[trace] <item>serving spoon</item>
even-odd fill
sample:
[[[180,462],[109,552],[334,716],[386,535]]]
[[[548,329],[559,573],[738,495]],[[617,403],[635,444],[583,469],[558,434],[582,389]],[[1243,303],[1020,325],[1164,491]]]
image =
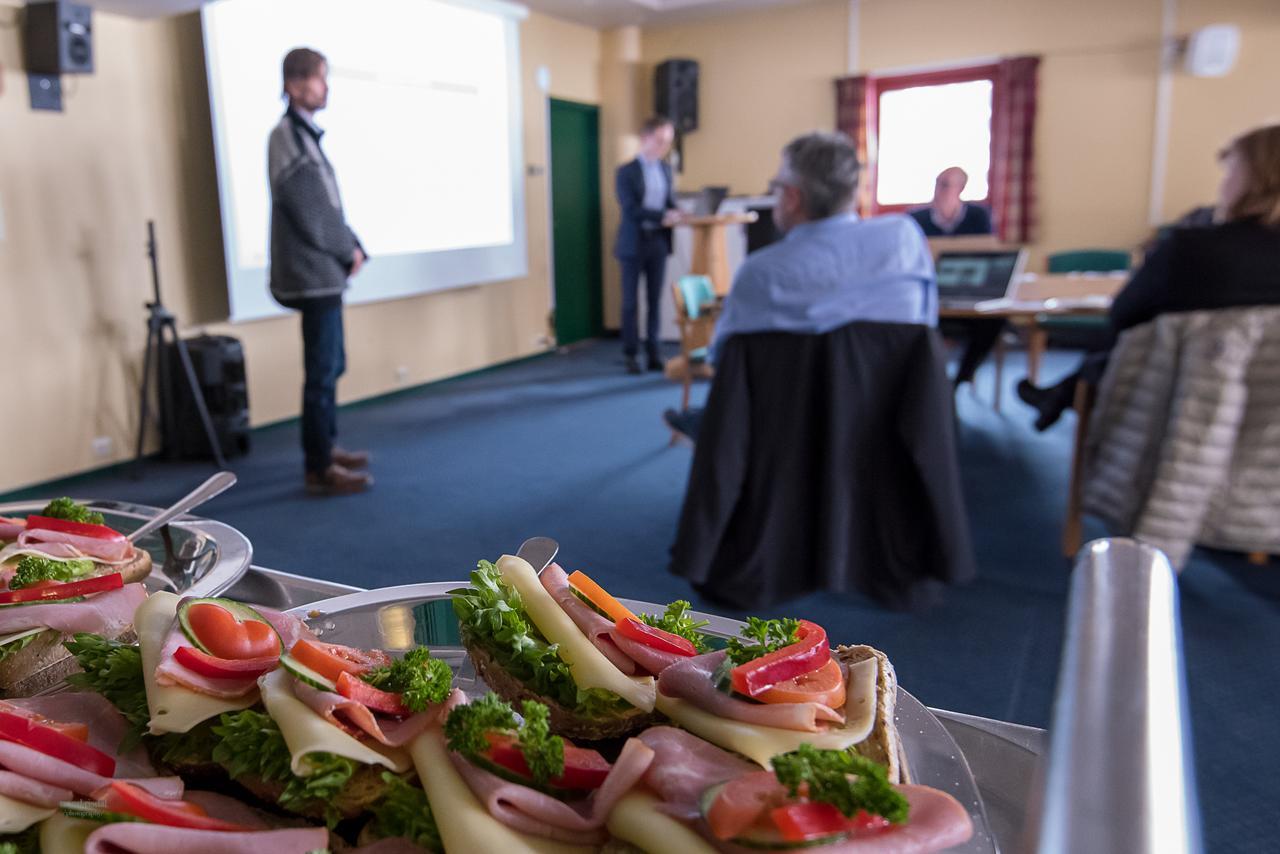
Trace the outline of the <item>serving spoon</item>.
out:
[[[237,476],[231,471],[220,471],[210,477],[195,489],[164,510],[140,527],[127,535],[126,539],[132,543],[158,529],[180,515],[184,514],[222,493],[237,482]]]
[[[532,566],[538,575],[552,562],[558,552],[559,546],[555,540],[547,537],[535,537],[527,539],[519,548],[516,556],[522,558]]]

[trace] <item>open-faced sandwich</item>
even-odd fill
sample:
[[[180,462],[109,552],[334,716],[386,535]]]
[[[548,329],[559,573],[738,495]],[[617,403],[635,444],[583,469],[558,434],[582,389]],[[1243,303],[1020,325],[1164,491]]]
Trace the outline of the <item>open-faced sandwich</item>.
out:
[[[596,612],[575,594],[563,570],[553,563],[539,575],[522,558],[505,555],[494,564],[483,560],[471,575],[471,586],[450,592],[460,625],[461,638],[479,675],[494,692],[511,703],[535,700],[549,707],[552,732],[575,739],[599,740],[623,737],[639,732],[655,721],[655,681],[652,675],[635,667],[632,660],[621,654],[611,634],[617,622]]]
[[[70,643],[84,672],[70,678],[74,684],[100,692],[119,708],[131,726],[129,735],[146,746],[156,763],[190,781],[243,792],[247,798],[279,812],[339,827],[345,838],[407,837],[431,851],[434,829],[423,791],[415,785],[408,745],[427,728],[440,725],[451,694],[452,671],[420,647],[396,661],[381,650],[364,650],[321,642],[297,617],[221,599],[181,599],[159,592],[148,599],[137,613],[138,646],[81,634]]]
[[[147,595],[141,582],[150,574],[151,558],[146,551],[135,547],[125,536],[103,524],[103,516],[63,497],[24,519],[0,518],[0,600],[0,697],[19,697],[37,694],[61,682],[74,668],[74,661],[62,645],[67,636],[76,632],[91,632],[113,638],[131,636],[133,612]]]
[[[641,784],[615,803],[607,825],[613,837],[649,854],[703,854],[715,851],[737,854],[762,850],[799,850],[837,854],[927,854],[941,851],[969,840],[973,829],[967,811],[949,794],[925,786],[891,783],[886,767],[850,750],[825,750],[805,744],[794,751],[773,757],[766,771],[687,732],[670,727],[653,727],[639,737],[654,753]]]

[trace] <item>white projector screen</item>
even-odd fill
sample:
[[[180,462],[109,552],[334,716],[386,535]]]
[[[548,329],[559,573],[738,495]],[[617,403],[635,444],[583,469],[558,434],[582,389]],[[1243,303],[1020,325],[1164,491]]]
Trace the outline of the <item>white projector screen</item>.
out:
[[[283,313],[267,292],[270,202],[267,172],[267,138],[286,108],[281,95],[281,63],[288,50],[303,45],[327,56],[330,88],[327,108],[316,114],[316,123],[325,130],[322,146],[335,168],[346,216],[371,258],[346,293],[347,302],[366,302],[523,276],[527,274],[518,37],[522,7],[486,0],[217,0],[204,6],[202,16],[232,320],[246,320]]]

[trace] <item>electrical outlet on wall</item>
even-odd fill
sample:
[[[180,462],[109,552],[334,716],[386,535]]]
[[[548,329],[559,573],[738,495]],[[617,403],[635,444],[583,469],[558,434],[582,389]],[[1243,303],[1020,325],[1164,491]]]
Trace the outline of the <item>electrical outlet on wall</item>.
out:
[[[396,367],[394,374],[395,382],[400,383],[405,382],[409,374],[409,370],[407,366],[401,365]]]
[[[91,443],[92,454],[97,458],[106,458],[111,455],[113,447],[113,441],[111,437],[107,436],[100,436],[94,438]]]

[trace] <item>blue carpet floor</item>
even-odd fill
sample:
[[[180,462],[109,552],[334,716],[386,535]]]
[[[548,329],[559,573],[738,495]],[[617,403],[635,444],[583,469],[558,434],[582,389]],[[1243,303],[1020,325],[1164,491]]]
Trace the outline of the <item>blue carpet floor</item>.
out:
[[[561,563],[590,572],[618,594],[655,601],[697,597],[665,569],[690,459],[689,446],[671,447],[658,413],[678,402],[678,389],[655,374],[624,376],[615,342],[601,342],[342,410],[340,421],[344,445],[373,449],[376,488],[365,496],[313,499],[303,493],[297,424],[258,430],[251,455],[232,461],[241,483],[199,511],[240,528],[254,543],[256,564],[368,587],[419,581],[462,579],[478,560],[514,550],[528,535],[549,535],[561,542]],[[890,613],[856,597],[811,596],[778,610],[818,620],[838,642],[868,642],[888,652],[903,686],[932,706],[1039,726],[1047,726],[1061,643],[1068,575],[1058,548],[1074,419],[1071,415],[1043,435],[1030,429],[1031,413],[1012,396],[1012,382],[1023,374],[1017,355],[1009,358],[1003,415],[991,410],[991,372],[980,373],[976,392],[958,393],[961,456],[980,578],[925,614]],[[1238,556],[1198,551],[1181,578],[1186,653],[1206,835],[1212,852],[1277,850],[1271,819],[1280,800],[1275,704],[1280,683],[1280,569],[1251,567]],[[154,462],[137,482],[118,469],[14,494],[8,498],[68,494],[167,505],[210,473],[208,465]],[[1044,375],[1052,379],[1075,362],[1071,354],[1051,354]]]

